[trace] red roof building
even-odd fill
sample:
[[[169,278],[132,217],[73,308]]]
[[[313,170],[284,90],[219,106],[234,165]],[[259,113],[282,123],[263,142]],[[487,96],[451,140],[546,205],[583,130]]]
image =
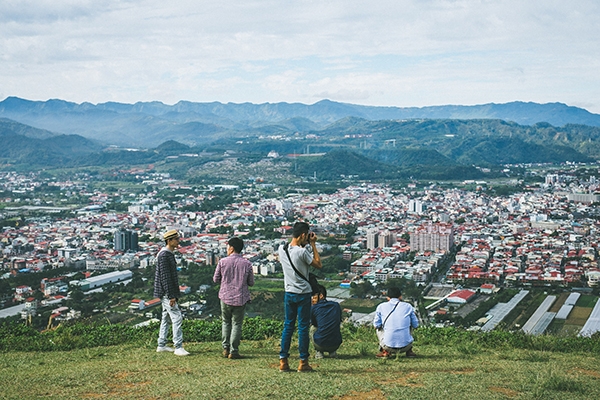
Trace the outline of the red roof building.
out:
[[[466,289],[462,289],[464,290],[458,290],[450,294],[446,299],[448,303],[452,303],[463,304],[467,303],[469,301],[475,296],[476,292],[472,290]]]

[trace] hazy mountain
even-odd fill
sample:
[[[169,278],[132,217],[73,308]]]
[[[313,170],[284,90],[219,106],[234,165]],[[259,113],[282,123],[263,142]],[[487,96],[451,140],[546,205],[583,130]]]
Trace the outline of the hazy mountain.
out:
[[[235,104],[214,102],[208,103],[197,103],[182,101],[174,105],[166,105],[160,102],[143,102],[128,104],[111,102],[94,105],[90,103],[77,104],[61,100],[31,101],[10,96],[0,103],[0,116],[41,129],[64,134],[76,134],[110,144],[150,148],[168,140],[176,140],[191,145],[208,143],[217,138],[251,135],[318,131],[342,120],[347,124],[361,120],[376,121],[386,120],[459,119],[495,119],[514,122],[521,125],[532,125],[541,121],[556,126],[576,124],[600,127],[600,115],[590,113],[583,109],[559,103],[542,104],[518,102],[469,106],[439,106],[415,108],[361,106],[324,100],[311,105],[296,103]]]
[[[266,156],[271,149],[282,154],[297,153],[334,153],[318,160],[304,159],[294,165],[302,175],[316,169],[331,177],[342,175],[367,175],[374,179],[390,176],[419,174],[433,177],[446,176],[451,170],[464,176],[477,175],[472,165],[487,166],[507,164],[541,162],[587,162],[600,159],[600,127],[573,123],[600,117],[584,110],[557,104],[512,103],[500,105],[470,106],[448,106],[421,108],[367,107],[324,101],[311,105],[281,103],[275,104],[236,104],[180,102],[172,106],[157,102],[129,104],[107,103],[96,105],[88,103],[77,104],[59,100],[35,102],[12,97],[0,102],[0,134],[4,147],[0,153],[3,162],[36,165],[103,165],[155,163],[167,156],[190,152],[202,153],[206,150],[222,153],[227,150],[256,157]],[[480,117],[484,114],[532,120],[560,117],[571,122],[559,127],[547,122],[524,125],[513,121]],[[142,151],[125,151],[112,147],[106,152],[107,144],[116,144],[122,147],[136,147]],[[422,116],[417,118],[377,119],[400,114]],[[446,119],[423,119],[425,113],[432,117],[445,115]],[[456,119],[467,114],[470,119]]]
[[[0,157],[4,162],[42,166],[47,165],[58,165],[71,162],[72,160],[101,150],[102,146],[95,142],[78,135],[58,135],[21,124],[13,121],[0,119],[0,139],[3,143],[0,147]]]
[[[29,138],[38,139],[44,139],[57,135],[49,131],[40,129],[39,129],[4,118],[0,118],[0,135],[4,136],[17,135]]]

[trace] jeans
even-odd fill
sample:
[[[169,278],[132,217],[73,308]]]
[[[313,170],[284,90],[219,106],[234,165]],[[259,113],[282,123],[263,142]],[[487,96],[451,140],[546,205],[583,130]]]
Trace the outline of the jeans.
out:
[[[169,327],[169,319],[172,325],[173,341],[175,348],[181,348],[183,343],[182,326],[182,321],[183,319],[181,311],[177,303],[172,307],[170,305],[170,299],[164,296],[161,300],[162,308],[162,315],[159,333],[158,344],[159,347],[164,347],[167,342],[167,338]]]
[[[295,328],[296,319],[298,319],[298,341],[300,360],[308,360],[309,354],[308,350],[309,346],[310,313],[311,309],[311,293],[299,294],[289,292],[285,292],[284,299],[285,319],[281,342],[280,358],[288,358],[291,341]]]
[[[242,327],[244,316],[246,306],[230,306],[221,301],[222,337],[222,345],[224,349],[230,350],[230,353],[234,354],[239,353],[239,347],[242,334]]]

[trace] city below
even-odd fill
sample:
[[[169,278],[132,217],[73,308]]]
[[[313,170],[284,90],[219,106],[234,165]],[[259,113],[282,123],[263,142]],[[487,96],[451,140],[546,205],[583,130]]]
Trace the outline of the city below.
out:
[[[400,284],[407,300],[413,302],[424,324],[451,325],[486,331],[493,329],[521,330],[534,336],[542,333],[589,336],[600,329],[598,245],[600,188],[598,167],[580,169],[576,165],[535,169],[532,182],[503,182],[503,187],[514,187],[505,194],[498,194],[492,182],[468,181],[450,183],[418,182],[403,184],[352,182],[329,191],[255,182],[232,185],[195,186],[172,178],[167,173],[122,172],[127,184],[116,175],[110,182],[84,172],[63,180],[40,173],[1,172],[0,180],[1,259],[0,316],[48,330],[60,323],[104,317],[114,322],[136,325],[154,321],[159,314],[158,300],[151,297],[155,256],[164,244],[161,233],[176,228],[183,238],[177,253],[183,306],[187,318],[210,318],[218,312],[212,274],[219,259],[226,255],[226,240],[234,234],[245,239],[244,257],[252,262],[257,281],[249,314],[277,318],[283,306],[275,294],[284,290],[277,250],[280,244],[289,239],[294,220],[306,220],[319,238],[317,244],[324,261],[320,276],[352,322],[369,322],[369,315],[384,298],[386,286]]]

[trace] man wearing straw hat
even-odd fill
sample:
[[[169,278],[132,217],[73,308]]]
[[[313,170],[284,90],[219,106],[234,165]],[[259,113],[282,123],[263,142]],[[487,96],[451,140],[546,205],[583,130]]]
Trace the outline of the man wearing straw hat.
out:
[[[183,319],[181,311],[178,305],[178,298],[180,293],[177,270],[177,265],[173,251],[179,246],[179,233],[175,230],[169,230],[162,236],[165,241],[165,247],[157,254],[157,265],[155,275],[154,292],[154,296],[161,299],[162,309],[162,315],[159,334],[157,352],[172,352],[176,355],[181,356],[186,356],[190,354],[183,348],[182,321]],[[169,326],[169,319],[172,325],[172,329],[174,349],[166,345]]]

